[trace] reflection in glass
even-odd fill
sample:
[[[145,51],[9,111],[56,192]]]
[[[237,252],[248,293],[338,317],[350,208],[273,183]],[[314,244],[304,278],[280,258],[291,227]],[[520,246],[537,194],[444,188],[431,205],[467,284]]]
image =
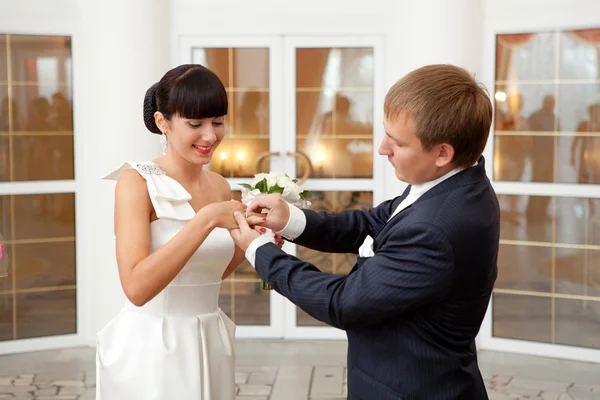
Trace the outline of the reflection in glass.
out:
[[[228,115],[225,123],[226,137],[211,161],[210,166],[211,170],[227,177],[250,177],[257,173],[257,161],[259,156],[269,151],[270,113],[269,76],[269,48],[194,48],[192,52],[192,62],[203,65],[215,72],[222,81],[228,93],[229,103]],[[268,158],[258,165],[258,169],[268,171],[270,161]]]
[[[237,48],[232,50],[233,60],[233,80],[232,87],[243,89],[262,89],[266,90],[270,87],[269,80],[269,48]]]
[[[548,247],[540,247],[517,245],[501,245],[499,250],[498,269],[498,276],[495,287],[501,289],[543,292],[548,293],[552,292],[552,248]]]
[[[572,345],[600,349],[600,301],[592,301],[565,299],[556,299],[556,343],[561,344]]]
[[[262,290],[260,286],[261,279],[249,262],[246,259],[222,284],[219,301],[219,305],[224,312],[238,325],[270,325],[270,292]],[[241,201],[241,193],[238,189],[231,191],[231,198],[238,201]]]
[[[242,93],[236,93],[234,98],[235,116],[235,122],[232,128],[233,133],[237,136],[264,136],[268,137],[269,133],[269,92],[246,91]]]
[[[600,199],[564,197],[545,197],[544,202],[550,204],[554,201],[557,206],[551,207],[542,221],[524,212],[532,196],[498,195],[501,211],[501,240],[498,263],[498,277],[494,289],[517,291],[525,294],[534,293],[544,296],[550,301],[555,297],[556,309],[555,343],[572,344],[593,347],[599,345],[583,333],[584,338],[577,338],[576,332],[584,333],[580,328],[569,326],[575,319],[589,329],[600,323],[600,315],[594,311],[600,303],[600,251],[594,247],[600,245]],[[551,330],[542,335],[540,330],[547,322],[533,320],[523,324],[523,332],[518,331],[518,322],[525,318],[525,312],[521,310],[510,311],[509,307],[528,307],[532,309],[534,303],[547,304],[543,299],[516,294],[496,293],[494,299],[494,335],[498,337],[519,338],[529,340],[551,341]],[[560,299],[560,295],[585,296],[586,300]],[[563,311],[559,310],[559,302],[563,302]]]
[[[235,306],[234,323],[241,325],[270,325],[270,291],[261,290],[259,282],[235,282],[233,286],[235,290]]]
[[[600,250],[568,248],[556,248],[555,269],[555,279],[556,293],[571,295],[588,296],[596,297],[600,300]]]
[[[74,178],[74,160],[73,135],[69,133],[64,135],[59,134],[46,136],[30,135],[13,135],[13,152],[17,155],[13,162],[14,169],[13,174],[14,180],[21,181],[46,180],[52,180],[61,179],[68,180]]]
[[[297,48],[296,53],[296,88],[333,88],[346,87],[372,89],[373,84],[373,48]]]
[[[12,61],[11,78],[13,82],[39,83],[50,87],[41,90],[48,90],[50,93],[56,91],[62,85],[68,81],[67,75],[68,73],[67,61],[71,59],[71,37],[60,36],[10,35],[10,57]]]
[[[595,80],[600,78],[600,47],[598,44],[600,41],[600,29],[589,29],[583,30],[569,31],[560,33],[560,72],[559,79],[564,80],[568,79],[575,80]]]
[[[333,108],[333,96],[327,96],[322,92],[314,91],[312,92],[296,92],[296,133],[298,137],[305,137],[311,135],[331,135],[333,126],[329,123],[324,123],[327,117],[326,114],[323,115],[318,111],[324,109],[330,110],[330,115]]]
[[[373,147],[373,80],[372,49],[342,49],[307,48],[296,50],[296,121],[297,149],[308,157],[313,165],[312,178],[371,178],[373,174],[372,155]],[[297,175],[301,176],[305,166],[297,164]]]
[[[71,77],[71,45],[69,37],[54,36],[10,35],[5,37],[10,46],[4,46],[4,54],[11,65],[10,74],[0,84],[1,109],[0,116],[0,157],[0,181],[60,180],[73,179],[73,123]],[[8,97],[7,87],[11,87],[12,97]],[[6,48],[10,49],[10,54],[6,54]],[[4,136],[10,137],[8,141],[4,140]]]
[[[238,89],[263,89],[265,90],[269,88],[269,48],[194,48],[192,51],[192,62],[196,64],[201,64],[217,74],[227,90]]]
[[[501,81],[535,81],[555,79],[556,71],[557,33],[524,33],[522,34],[507,34],[497,35],[496,54],[496,80]]]
[[[4,84],[9,80],[8,73],[7,64],[8,66],[7,58],[7,54],[6,35],[0,35],[0,84]]]
[[[586,198],[560,197],[556,197],[556,242],[561,243],[578,245],[582,244],[589,245],[600,245],[600,199]]]
[[[229,278],[222,283],[219,299],[219,306],[228,317],[235,323],[239,325],[270,325],[270,291],[265,291],[260,288],[260,279],[255,282],[237,281],[233,278]]]
[[[513,84],[509,85],[499,85],[496,90],[495,135],[494,160],[494,176],[496,181],[517,181],[554,182],[554,165],[556,161],[555,149],[556,143],[555,132],[560,126],[555,111],[556,104],[554,94],[555,89],[553,85],[527,84]]]
[[[312,166],[312,177],[317,178],[372,178],[373,154],[372,140],[356,139],[309,139],[298,139],[297,144],[299,151],[305,154],[310,158]],[[304,174],[305,165],[298,163],[297,169],[298,177]]]
[[[16,297],[17,301],[17,313],[16,317],[17,325],[17,339],[29,338],[77,333],[76,318],[76,291],[72,289],[67,290],[59,290],[23,293],[18,293]]]
[[[574,31],[497,35],[495,109],[494,180],[528,182],[600,184],[600,86],[600,28]],[[501,219],[501,244],[499,258],[499,272],[493,306],[494,336],[599,348],[600,320],[600,240],[600,199],[565,197],[500,195]],[[566,296],[583,296],[575,300]]]
[[[23,195],[13,196],[15,214],[14,215],[14,229],[16,237],[11,239],[22,240],[26,239],[30,240],[56,238],[71,238],[75,236],[74,201],[74,194],[69,193],[59,194],[45,194]]]
[[[38,288],[75,285],[75,241],[65,241],[63,242],[47,242],[15,245],[15,258],[19,272],[16,276],[17,289],[34,289]]]
[[[309,199],[312,203],[310,208],[316,211],[334,212],[338,212],[346,210],[354,210],[367,209],[373,206],[372,192],[332,192],[314,191],[309,194]],[[311,263],[324,272],[343,275],[348,274],[356,262],[357,254],[335,254],[319,252],[298,246],[297,251],[298,258]],[[316,320],[301,310],[297,308],[297,326],[323,326],[326,325]]]
[[[552,298],[520,295],[510,295],[495,293],[493,296],[493,336],[496,337],[528,340],[542,342],[551,342],[552,338]]]
[[[13,340],[13,298],[12,294],[0,294],[0,341]]]
[[[269,172],[270,159],[266,156],[258,166],[258,171],[256,170],[257,166],[256,161],[261,154],[269,151],[269,139],[245,139],[232,136],[226,137],[218,148],[210,164],[211,170],[220,174],[226,177],[246,177],[253,176],[257,172]]]

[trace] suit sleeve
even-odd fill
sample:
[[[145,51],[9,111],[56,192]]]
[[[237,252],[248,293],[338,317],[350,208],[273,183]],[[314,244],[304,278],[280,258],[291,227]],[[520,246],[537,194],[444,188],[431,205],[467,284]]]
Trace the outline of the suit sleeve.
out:
[[[374,237],[386,222],[391,214],[394,200],[389,200],[374,208],[361,210],[349,210],[335,213],[331,212],[316,212],[312,210],[302,210],[306,217],[306,224],[302,234],[292,241],[297,244],[315,250],[333,253],[357,253],[367,235]]]
[[[451,246],[445,235],[433,226],[422,225],[400,229],[371,257],[366,259],[361,268],[349,275],[336,275],[322,272],[317,267],[287,254],[273,244],[266,244],[258,248],[256,256],[256,270],[263,279],[272,285],[275,290],[280,293],[313,317],[332,326],[346,330],[374,324],[441,300],[447,295],[453,279],[453,255]]]

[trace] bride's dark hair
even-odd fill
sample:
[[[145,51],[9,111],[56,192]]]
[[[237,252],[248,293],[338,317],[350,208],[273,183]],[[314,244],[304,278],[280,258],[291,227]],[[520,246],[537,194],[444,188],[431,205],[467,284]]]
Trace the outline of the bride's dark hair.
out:
[[[228,100],[226,91],[221,81],[214,72],[199,64],[185,64],[172,69],[166,73],[160,81],[149,88],[144,98],[143,110],[144,122],[148,130],[153,133],[162,134],[155,122],[154,113],[159,110],[168,121],[174,115],[184,118],[193,119],[198,119],[225,116],[228,110]]]

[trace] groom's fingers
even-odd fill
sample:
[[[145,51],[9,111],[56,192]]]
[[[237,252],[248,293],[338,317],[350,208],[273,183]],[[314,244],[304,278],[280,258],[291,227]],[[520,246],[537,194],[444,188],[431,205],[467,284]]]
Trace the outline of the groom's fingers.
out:
[[[259,213],[265,208],[270,209],[274,208],[277,204],[280,196],[279,194],[265,194],[267,195],[262,195],[255,198],[248,206],[247,210],[248,216],[251,213]]]

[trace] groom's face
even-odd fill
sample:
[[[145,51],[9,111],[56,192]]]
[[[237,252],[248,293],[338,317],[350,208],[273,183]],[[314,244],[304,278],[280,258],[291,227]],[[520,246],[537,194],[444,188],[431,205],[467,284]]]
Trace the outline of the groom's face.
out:
[[[416,135],[416,126],[413,118],[401,115],[393,120],[384,119],[385,135],[381,143],[378,154],[386,156],[394,168],[396,177],[403,182],[410,184],[420,184],[436,179],[437,163],[439,149],[435,147],[429,151],[425,151],[420,140]]]

